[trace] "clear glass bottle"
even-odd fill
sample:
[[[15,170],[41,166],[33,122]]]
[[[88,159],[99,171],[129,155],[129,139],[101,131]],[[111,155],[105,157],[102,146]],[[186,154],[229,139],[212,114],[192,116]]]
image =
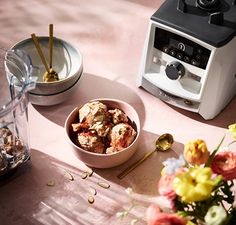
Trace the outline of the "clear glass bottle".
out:
[[[30,156],[30,151],[28,131],[28,114],[27,109],[28,101],[27,92],[35,86],[36,79],[31,76],[33,69],[34,69],[32,65],[31,60],[24,51],[14,50],[4,50],[0,49],[0,177],[4,176],[11,171],[28,160]]]

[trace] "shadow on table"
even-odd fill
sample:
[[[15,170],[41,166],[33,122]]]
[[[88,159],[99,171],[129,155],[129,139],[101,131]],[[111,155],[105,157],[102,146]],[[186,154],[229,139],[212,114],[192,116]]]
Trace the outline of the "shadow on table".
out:
[[[116,212],[120,211],[130,203],[130,199],[125,193],[124,188],[102,177],[103,170],[101,170],[101,176],[94,172],[92,176],[84,179],[80,176],[84,171],[78,168],[73,167],[67,164],[37,150],[32,150],[32,154],[31,161],[22,166],[9,178],[0,182],[0,194],[1,224],[15,225],[24,224],[42,224],[46,225],[57,224],[63,225],[74,224],[100,225],[109,224],[122,224],[116,217]],[[106,189],[98,185],[98,182],[105,182],[110,184],[110,188]],[[94,197],[94,203],[90,204],[88,200],[89,195]],[[129,221],[133,218],[132,214],[125,218]],[[93,193],[96,189],[96,194]]]
[[[36,150],[31,150],[31,160],[17,169],[15,173],[0,182],[0,190],[1,188],[0,196],[1,200],[0,204],[1,212],[1,223],[6,224],[68,224],[68,220],[72,219],[73,217],[77,217],[78,212],[87,210],[87,206],[83,208],[83,204],[80,203],[85,201],[78,193],[81,188],[69,194],[69,184],[71,181],[64,176],[65,171],[77,171],[76,169],[70,166]],[[75,206],[75,210],[71,210],[71,206],[72,202]]]
[[[142,128],[142,123],[145,119],[145,112],[143,103],[139,96],[133,91],[129,87],[115,81],[89,74],[84,74],[76,91],[71,97],[71,98],[60,104],[53,106],[40,106],[34,105],[35,109],[45,117],[63,127],[66,119],[69,114],[75,107],[80,106],[85,103],[92,99],[101,98],[112,98],[119,99],[125,101],[133,106],[137,110],[140,117],[141,123]]]
[[[140,210],[144,212],[143,208],[146,202],[141,202],[140,207],[134,210],[121,223],[116,216],[116,212],[121,211],[128,207],[131,203],[131,199],[124,190],[130,186],[136,194],[140,194],[142,200],[145,196],[154,197],[157,195],[157,184],[162,167],[162,160],[179,155],[182,151],[183,145],[177,142],[174,143],[172,150],[165,152],[156,152],[142,164],[120,181],[116,176],[129,165],[134,162],[145,154],[144,148],[151,150],[158,135],[148,132],[143,131],[139,146],[135,155],[125,163],[119,166],[108,169],[94,169],[92,176],[83,179],[81,175],[85,170],[86,166],[82,169],[71,166],[37,150],[31,150],[31,160],[18,169],[12,176],[5,180],[0,180],[0,196],[1,222],[8,225],[19,224],[86,224],[90,225],[97,224],[125,224],[138,214],[135,210]],[[99,182],[107,182],[111,187],[107,189],[98,185]],[[88,196],[94,196],[94,204],[88,203]],[[142,220],[140,224],[146,224]],[[96,189],[96,195],[93,194]]]

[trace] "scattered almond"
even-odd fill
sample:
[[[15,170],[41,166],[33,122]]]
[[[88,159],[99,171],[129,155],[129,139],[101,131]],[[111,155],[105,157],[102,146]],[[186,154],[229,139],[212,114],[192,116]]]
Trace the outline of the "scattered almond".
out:
[[[86,179],[88,177],[88,173],[86,172],[82,172],[81,174],[81,178],[84,179]]]
[[[93,170],[89,168],[89,170],[87,172],[89,177],[91,177],[93,174]]]
[[[110,185],[108,183],[102,182],[98,182],[97,184],[101,187],[106,189],[110,188]]]
[[[90,187],[89,191],[92,195],[96,195],[97,193],[96,189],[92,187]]]
[[[91,204],[95,203],[93,202],[95,201],[93,196],[89,196],[88,198],[88,202]]]
[[[51,187],[55,185],[55,182],[53,181],[49,181],[49,183],[48,181],[46,185]]]
[[[65,172],[64,176],[68,179],[72,181],[74,180],[74,178],[70,172],[66,171]]]

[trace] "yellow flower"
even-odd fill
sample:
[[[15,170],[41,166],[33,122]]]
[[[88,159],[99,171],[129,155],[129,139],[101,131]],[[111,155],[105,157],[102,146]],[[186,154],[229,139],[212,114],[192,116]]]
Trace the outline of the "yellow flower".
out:
[[[212,176],[212,172],[211,168],[207,167],[202,168],[200,167],[194,167],[189,169],[189,170],[176,175],[173,182],[174,189],[177,195],[180,196],[182,201],[187,203],[190,202],[194,202],[201,201],[205,200],[209,198],[214,187],[218,184],[221,179],[221,176],[218,176],[213,179]]]
[[[232,124],[228,126],[229,131],[232,133],[234,138],[236,139],[236,123],[234,124]]]
[[[191,221],[188,221],[186,225],[197,225]]]
[[[191,141],[186,144],[185,143],[184,152],[184,157],[187,162],[193,165],[198,165],[206,163],[208,159],[210,154],[207,148],[205,141],[200,139],[196,139],[198,140]]]

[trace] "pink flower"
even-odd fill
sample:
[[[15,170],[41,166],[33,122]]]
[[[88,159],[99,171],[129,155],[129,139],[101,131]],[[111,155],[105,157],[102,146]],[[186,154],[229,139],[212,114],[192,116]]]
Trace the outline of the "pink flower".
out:
[[[227,151],[223,152],[220,152],[215,156],[211,165],[211,167],[214,173],[221,175],[222,175],[224,180],[232,180],[236,178],[236,153],[235,153]]]
[[[172,214],[161,212],[159,207],[154,205],[152,205],[148,207],[147,212],[147,225],[185,225],[187,224],[186,220],[176,214]]]
[[[206,163],[208,159],[210,154],[206,145],[205,141],[200,139],[196,139],[198,140],[191,141],[186,144],[185,143],[184,150],[184,157],[187,162],[193,165],[198,165]]]
[[[162,175],[160,179],[158,184],[158,188],[159,194],[164,196],[171,200],[173,200],[174,199],[176,195],[174,190],[173,187],[173,181],[175,177],[175,175]]]

